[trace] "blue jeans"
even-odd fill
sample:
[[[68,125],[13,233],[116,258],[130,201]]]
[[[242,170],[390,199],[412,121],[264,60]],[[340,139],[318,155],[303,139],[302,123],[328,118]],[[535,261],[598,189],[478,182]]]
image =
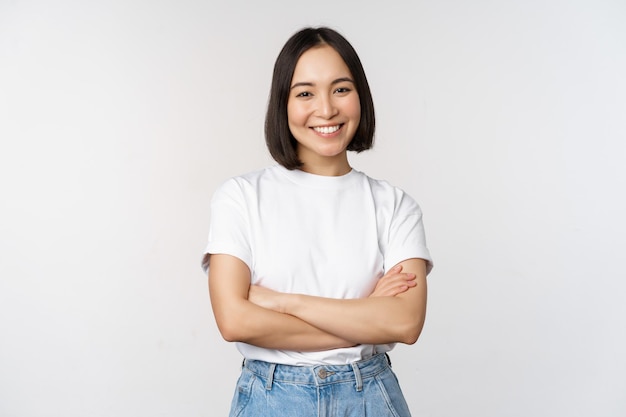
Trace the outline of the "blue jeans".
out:
[[[347,365],[290,366],[245,359],[231,406],[230,417],[362,417],[366,416],[385,417],[410,417],[410,413],[396,377],[391,368],[386,354],[379,354],[371,358]]]

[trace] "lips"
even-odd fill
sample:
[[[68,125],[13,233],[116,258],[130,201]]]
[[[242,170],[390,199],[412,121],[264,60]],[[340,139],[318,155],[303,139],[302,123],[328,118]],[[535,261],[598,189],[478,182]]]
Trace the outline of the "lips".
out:
[[[325,126],[313,127],[312,129],[318,133],[325,134],[331,134],[337,131],[341,128],[342,124],[338,124],[340,125],[329,126]]]

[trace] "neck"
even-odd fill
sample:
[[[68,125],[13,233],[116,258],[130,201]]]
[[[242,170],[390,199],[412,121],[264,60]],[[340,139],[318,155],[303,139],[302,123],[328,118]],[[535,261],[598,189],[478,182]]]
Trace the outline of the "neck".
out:
[[[349,173],[352,169],[348,161],[346,153],[333,159],[324,158],[320,160],[310,161],[311,160],[304,161],[300,169],[305,172],[317,175],[326,176],[341,176]]]

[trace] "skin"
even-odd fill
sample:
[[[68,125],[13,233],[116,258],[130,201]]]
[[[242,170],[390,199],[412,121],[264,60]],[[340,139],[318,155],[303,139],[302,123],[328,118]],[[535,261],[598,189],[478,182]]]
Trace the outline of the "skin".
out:
[[[353,346],[359,344],[416,343],[424,323],[427,293],[425,260],[408,258],[385,273],[369,297],[361,299],[335,299],[277,292],[250,284],[251,273],[247,265],[237,258],[229,255],[210,255],[209,288],[212,306],[218,327],[225,340],[242,342],[265,348],[302,351],[316,351]],[[335,176],[347,174],[351,170],[346,149],[357,129],[360,118],[359,98],[349,70],[337,52],[328,45],[310,49],[303,54],[296,65],[287,106],[289,128],[298,142],[298,155],[303,164],[302,170],[317,175]]]
[[[424,313],[416,314],[412,310],[422,311],[417,307],[425,304],[425,272],[415,274],[403,270],[404,264],[392,269],[380,279],[372,294],[366,300],[370,302],[355,304],[350,300],[336,300],[314,297],[305,297],[311,311],[321,305],[322,309],[331,308],[335,316],[328,311],[322,312],[328,321],[328,325],[340,318],[345,327],[337,326],[339,331],[329,331],[294,315],[279,312],[281,303],[275,299],[290,295],[271,291],[261,287],[250,285],[250,271],[245,263],[232,255],[216,254],[210,256],[209,289],[212,306],[218,327],[225,340],[242,342],[265,348],[304,351],[315,351],[352,346],[370,341],[375,334],[370,328],[361,334],[362,328],[375,324],[370,320],[376,317],[376,328],[386,328],[376,337],[377,343],[390,343],[404,340],[411,343],[407,336],[420,333]],[[391,333],[387,322],[392,320],[395,313],[402,317],[393,327],[396,331]],[[352,317],[366,312],[368,319],[361,317],[354,323],[349,322],[346,315]],[[392,314],[380,314],[392,305]],[[411,323],[412,331],[406,333],[406,323]],[[415,303],[412,299],[423,299],[424,303]],[[406,312],[400,310],[411,305]]]
[[[426,300],[426,269],[424,259],[409,259],[396,266],[406,272],[405,276],[400,275],[390,278],[393,289],[380,296],[372,296],[362,299],[337,299],[317,297],[305,295],[280,293],[257,286],[251,286],[249,293],[249,301],[274,311],[294,316],[326,332],[357,344],[384,344],[397,342],[411,344],[416,342],[424,324]],[[409,286],[407,283],[409,278],[414,279]]]

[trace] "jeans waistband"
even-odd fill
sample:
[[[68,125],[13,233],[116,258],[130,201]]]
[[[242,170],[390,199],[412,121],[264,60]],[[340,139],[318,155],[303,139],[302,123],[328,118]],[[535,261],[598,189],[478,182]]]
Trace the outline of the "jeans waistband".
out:
[[[389,357],[385,354],[378,354],[370,358],[344,365],[331,365],[297,366],[277,364],[256,360],[244,360],[244,367],[265,381],[266,389],[271,389],[274,381],[284,382],[293,384],[312,385],[319,386],[342,382],[355,381],[357,391],[362,390],[362,383],[363,379],[370,378],[390,368],[390,362]]]

